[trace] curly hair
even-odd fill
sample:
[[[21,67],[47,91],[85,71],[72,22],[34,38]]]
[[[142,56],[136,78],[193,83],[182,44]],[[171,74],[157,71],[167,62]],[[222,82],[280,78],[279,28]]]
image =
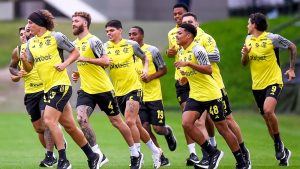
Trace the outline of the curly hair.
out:
[[[265,15],[261,13],[252,13],[249,17],[251,23],[256,25],[256,29],[259,31],[266,31],[268,27],[267,20]]]
[[[72,16],[72,18],[78,16],[79,16],[83,18],[87,21],[87,26],[89,29],[91,22],[91,17],[89,13],[82,11],[76,11]]]
[[[47,23],[46,25],[46,29],[51,31],[53,30],[55,26],[55,21],[54,23],[55,18],[48,10],[42,9],[43,10],[39,10],[40,14],[44,17]]]

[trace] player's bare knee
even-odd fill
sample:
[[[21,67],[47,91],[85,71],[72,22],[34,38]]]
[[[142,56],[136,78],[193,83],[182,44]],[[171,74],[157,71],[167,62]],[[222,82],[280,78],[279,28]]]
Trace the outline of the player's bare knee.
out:
[[[131,119],[126,119],[126,123],[131,129],[131,127],[136,125],[136,121],[135,121]]]

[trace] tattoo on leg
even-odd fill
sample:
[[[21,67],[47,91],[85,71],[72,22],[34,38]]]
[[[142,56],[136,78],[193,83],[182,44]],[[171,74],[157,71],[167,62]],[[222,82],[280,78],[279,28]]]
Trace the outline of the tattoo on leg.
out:
[[[82,105],[83,106],[78,106],[77,110],[78,112],[78,122],[81,128],[81,129],[90,145],[92,146],[96,145],[96,137],[94,132],[90,124],[88,119],[91,114],[92,114],[93,110],[91,107]]]

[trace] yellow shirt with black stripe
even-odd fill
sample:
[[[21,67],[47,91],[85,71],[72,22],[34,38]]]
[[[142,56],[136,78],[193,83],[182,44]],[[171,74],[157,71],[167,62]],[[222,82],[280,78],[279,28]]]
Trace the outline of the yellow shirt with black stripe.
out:
[[[71,41],[63,34],[59,32],[53,32],[47,31],[40,37],[36,36],[30,39],[27,46],[27,52],[28,60],[33,63],[37,70],[38,74],[44,85],[44,93],[48,92],[52,87],[60,85],[66,85],[71,86],[71,83],[67,73],[67,68],[62,71],[58,71],[53,67],[57,64],[63,63],[64,58],[63,55],[63,50],[70,52],[75,48]]]
[[[158,69],[162,69],[165,65],[164,61],[159,51],[156,47],[153,46],[148,44],[144,44],[141,48],[145,54],[147,56],[149,65],[148,70],[148,75],[150,75],[156,73]],[[147,83],[144,82],[140,79],[143,89],[143,101],[151,101],[162,100],[162,95],[161,88],[160,79],[157,78]],[[141,59],[137,58],[136,59],[136,68],[139,75],[141,75],[143,68],[143,64]]]
[[[87,93],[92,94],[94,94],[106,92],[113,90],[113,86],[104,68],[98,65],[93,64],[86,62],[77,62],[77,67],[80,75],[81,83],[81,89]],[[95,36],[91,34],[89,34],[80,40],[76,39],[74,43],[76,47],[79,51],[80,52],[80,56],[84,56],[84,57],[93,59],[102,57],[102,55],[106,54],[104,48],[103,49],[103,44],[100,39],[99,39]]]
[[[105,50],[107,53],[107,55],[112,61],[108,69],[110,74],[113,85],[115,89],[115,95],[118,96],[123,96],[134,90],[141,90],[142,86],[139,80],[139,78],[134,61],[134,57],[136,56],[141,57],[145,57],[144,53],[143,52],[135,41],[128,40],[126,39],[122,39],[121,41],[117,43],[117,44],[110,41],[106,42],[104,45]]]
[[[175,27],[168,32],[168,40],[169,48],[173,48],[178,51],[180,48],[177,43],[176,40],[176,35],[179,27],[177,24]],[[175,80],[177,80],[182,77],[181,72],[180,74],[179,70],[175,69],[175,77],[174,75]],[[178,61],[179,60],[178,56],[178,52],[175,56],[175,61]]]
[[[263,32],[258,38],[252,35],[248,35],[246,38],[245,43],[248,48],[252,47],[248,55],[249,61],[252,80],[252,90],[260,90],[264,89],[268,86],[274,84],[279,84],[283,85],[282,77],[282,73],[279,64],[278,48],[288,48],[291,43],[290,41],[279,35],[268,32]]]
[[[187,67],[182,67],[181,69],[184,73],[184,74],[188,79],[190,87],[189,99],[190,98],[191,98],[195,100],[203,102],[218,99],[222,97],[222,95],[217,83],[211,75],[201,73],[190,67],[186,66]],[[179,52],[178,51],[179,58],[181,61],[190,62],[195,64],[204,65],[210,65],[210,63],[206,52],[204,48],[198,44],[194,42],[193,42],[185,49],[181,48]]]
[[[23,76],[24,84],[24,88],[25,94],[36,93],[44,90],[43,83],[40,78],[38,74],[35,66],[33,66],[33,68],[30,72]],[[27,43],[23,43],[25,44],[22,44],[19,51],[18,52],[20,57],[20,53],[25,51],[27,46]],[[21,61],[19,61],[19,65],[20,69],[23,69],[23,66]]]
[[[215,41],[213,37],[212,37],[208,34],[204,32],[201,28],[197,27],[197,35],[194,39],[194,41],[204,47],[206,51],[212,67],[212,75],[213,77],[216,81],[220,89],[221,89],[225,88],[218,64],[216,64],[220,62],[220,54]]]

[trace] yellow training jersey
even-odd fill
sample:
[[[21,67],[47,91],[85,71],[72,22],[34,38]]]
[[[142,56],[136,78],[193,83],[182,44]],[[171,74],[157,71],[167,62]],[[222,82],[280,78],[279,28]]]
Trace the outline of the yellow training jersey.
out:
[[[139,80],[139,77],[137,72],[136,72],[134,60],[134,56],[142,57],[146,57],[145,56],[143,52],[135,41],[127,40],[128,39],[123,39],[118,43],[116,44],[110,41],[106,42],[104,45],[105,51],[107,52],[107,56],[112,60],[111,64],[108,69],[110,74],[115,91],[116,96],[123,96],[134,90],[138,90],[142,89],[142,86]]]
[[[28,60],[33,63],[37,70],[38,74],[44,85],[44,92],[48,92],[48,90],[55,86],[62,85],[71,85],[71,83],[67,73],[67,68],[60,72],[55,69],[54,66],[63,62],[64,58],[63,57],[63,50],[70,52],[74,49],[74,46],[70,40],[66,36],[59,32],[53,32],[47,31],[40,37],[36,36],[30,39],[27,46],[27,52]]]
[[[182,67],[181,69],[184,73],[184,74],[188,79],[190,87],[189,98],[191,98],[195,100],[204,102],[205,101],[209,101],[217,99],[222,97],[221,91],[220,90],[216,82],[211,75],[201,73],[192,68],[187,66],[188,67]],[[181,61],[190,62],[195,64],[204,65],[210,65],[210,63],[205,50],[203,47],[194,42],[192,43],[191,43],[189,47],[185,49],[181,48],[178,54],[179,54],[179,58]]]
[[[175,26],[177,27],[175,27],[168,32],[168,38],[169,48],[173,48],[178,51],[180,47],[178,45],[176,41],[176,36],[178,29],[178,25]],[[177,80],[182,77],[181,72],[180,74],[179,70],[175,69],[175,80]],[[179,60],[178,55],[177,53],[175,56],[175,61],[178,61]]]
[[[104,68],[98,65],[93,64],[86,62],[77,62],[77,65],[80,76],[81,82],[81,89],[87,93],[92,94],[94,94],[106,92],[113,90],[113,87],[111,82]],[[80,56],[84,56],[84,57],[93,59],[97,58],[101,58],[104,55],[106,55],[105,51],[103,47],[103,44],[100,39],[99,39],[95,36],[91,34],[89,34],[80,40],[76,39],[74,43],[76,47],[80,52]]]
[[[28,73],[24,76],[23,75],[24,84],[24,88],[25,94],[27,94],[39,92],[44,90],[43,84],[38,74],[35,66],[33,66],[33,69]],[[24,52],[27,46],[27,43],[23,43],[25,44],[22,44],[18,52],[20,56],[21,51],[22,52]],[[20,69],[23,69],[23,66],[21,61],[19,61],[19,65]]]
[[[216,81],[220,89],[226,88],[225,87],[223,81],[218,64],[216,63],[220,62],[220,54],[215,41],[209,34],[205,33],[202,29],[198,27],[197,30],[197,35],[194,39],[194,41],[202,46],[203,46],[206,51],[212,67],[212,75],[213,77]]]
[[[146,44],[144,44],[141,48],[147,57],[149,62],[148,75],[150,75],[156,73],[158,69],[162,69],[165,65],[164,61],[159,51],[156,47]],[[158,79],[153,79],[153,80],[147,83],[144,82],[140,79],[143,89],[143,101],[151,101],[162,100],[162,96],[161,89],[160,79],[156,78]],[[142,60],[138,58],[136,58],[136,68],[139,75],[141,75],[143,68]]]
[[[267,32],[263,32],[259,37],[255,37],[251,35],[248,35],[245,41],[246,47],[252,47],[248,55],[252,80],[252,90],[261,90],[272,84],[283,84],[281,70],[279,64],[279,59],[276,51],[280,48],[287,48],[291,43],[290,41],[277,34]]]

